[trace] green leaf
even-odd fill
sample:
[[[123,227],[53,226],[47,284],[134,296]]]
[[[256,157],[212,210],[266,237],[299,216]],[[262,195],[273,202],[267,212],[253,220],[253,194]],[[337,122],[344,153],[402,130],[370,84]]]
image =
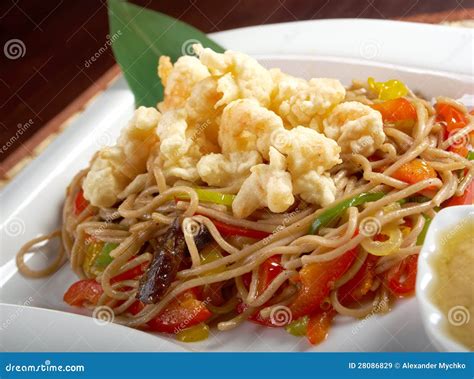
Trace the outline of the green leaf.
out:
[[[161,101],[163,96],[163,89],[160,80],[157,75],[157,63],[160,56],[165,55],[170,56],[173,62],[183,55],[190,52],[192,44],[199,43],[216,51],[221,52],[225,50],[194,27],[161,13],[149,10],[129,3],[123,0],[109,0],[108,4],[110,35],[110,39],[115,57],[123,72],[125,78],[134,94],[136,106],[156,106],[157,102]]]

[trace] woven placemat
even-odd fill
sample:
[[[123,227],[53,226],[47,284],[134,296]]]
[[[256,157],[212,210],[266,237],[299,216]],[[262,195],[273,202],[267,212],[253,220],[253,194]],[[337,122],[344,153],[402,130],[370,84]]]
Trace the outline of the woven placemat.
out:
[[[0,165],[0,188],[4,186],[34,159],[78,117],[87,107],[91,102],[111,85],[116,80],[120,73],[120,69],[118,65],[114,65],[96,82],[84,92],[59,114],[54,118],[32,137],[25,142],[4,161]],[[420,15],[402,19],[405,21],[412,21],[430,23],[438,23],[455,27],[463,27],[474,28],[474,19],[465,19],[450,21],[441,21],[444,20],[453,20],[453,12],[443,12],[434,14]],[[455,12],[459,16],[468,17],[472,17],[473,10],[469,9]]]

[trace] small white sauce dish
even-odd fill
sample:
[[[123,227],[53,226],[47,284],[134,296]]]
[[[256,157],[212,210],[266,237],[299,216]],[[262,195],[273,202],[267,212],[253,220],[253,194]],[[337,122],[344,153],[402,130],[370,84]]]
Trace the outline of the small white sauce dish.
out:
[[[418,271],[416,285],[416,296],[424,327],[429,337],[433,344],[439,351],[460,352],[465,352],[469,351],[463,345],[459,343],[449,334],[447,326],[448,321],[446,317],[434,303],[432,293],[435,280],[437,274],[433,264],[433,257],[439,250],[439,237],[460,223],[468,216],[474,217],[474,205],[466,205],[464,206],[454,206],[441,210],[432,221],[427,233],[424,244],[421,250],[418,261]]]

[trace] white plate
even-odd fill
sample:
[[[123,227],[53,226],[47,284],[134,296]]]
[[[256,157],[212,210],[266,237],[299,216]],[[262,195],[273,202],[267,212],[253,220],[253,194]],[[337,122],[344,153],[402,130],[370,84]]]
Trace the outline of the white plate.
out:
[[[43,309],[20,305],[0,304],[0,312],[2,316],[2,332],[0,340],[0,351],[38,351],[59,352],[82,351],[112,351],[116,352],[136,350],[159,351],[185,351],[167,339],[158,339],[153,335],[116,324],[107,324],[105,328],[102,321],[90,317],[52,310]]]
[[[426,96],[444,95],[456,98],[465,93],[472,93],[472,32],[468,30],[417,24],[361,20],[327,20],[255,27],[219,33],[211,36],[223,46],[257,55],[264,65],[277,67],[298,76],[326,76],[339,78],[347,84],[353,78],[363,79],[371,75],[381,80],[397,77]],[[1,213],[0,302],[72,312],[79,312],[67,306],[62,300],[63,293],[76,279],[67,265],[49,278],[32,280],[23,278],[16,269],[14,258],[19,247],[31,238],[58,228],[65,188],[76,172],[87,165],[92,154],[103,145],[113,143],[133,112],[133,97],[121,77],[107,91],[92,102],[78,119],[1,192]],[[310,347],[304,338],[294,338],[284,331],[261,327],[248,323],[233,331],[212,335],[208,341],[199,344],[185,345],[185,349],[239,351],[306,351],[421,351],[434,349],[423,331],[415,300],[399,301],[391,313],[362,320],[338,318],[327,341],[316,347]],[[78,334],[64,335],[74,350],[113,350],[116,344],[105,341],[73,344]],[[83,321],[69,315],[55,312],[47,315],[53,328],[63,322],[65,316],[70,317],[70,328],[81,334],[89,333]],[[131,329],[129,335],[135,343],[127,345],[128,350],[153,350],[148,343],[149,335]],[[9,322],[7,335],[23,334],[22,322]],[[46,256],[39,252],[27,262],[33,266],[44,264]],[[12,308],[4,307],[0,310],[2,326],[11,316]],[[47,347],[53,332],[41,334],[40,338]],[[22,347],[6,340],[5,350],[16,350]],[[165,345],[165,349],[181,349],[174,343]],[[376,46],[375,53],[367,53],[367,46]],[[157,346],[161,346],[163,337],[155,336]]]

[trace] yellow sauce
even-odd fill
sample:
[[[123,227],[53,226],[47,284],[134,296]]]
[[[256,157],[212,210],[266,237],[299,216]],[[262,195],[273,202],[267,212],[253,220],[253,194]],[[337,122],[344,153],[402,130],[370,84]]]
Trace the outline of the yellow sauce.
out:
[[[436,304],[446,317],[446,328],[451,336],[470,350],[474,351],[474,217],[470,216],[454,227],[439,237],[439,249],[433,257],[433,263],[436,273],[436,281],[433,287],[432,295]]]

